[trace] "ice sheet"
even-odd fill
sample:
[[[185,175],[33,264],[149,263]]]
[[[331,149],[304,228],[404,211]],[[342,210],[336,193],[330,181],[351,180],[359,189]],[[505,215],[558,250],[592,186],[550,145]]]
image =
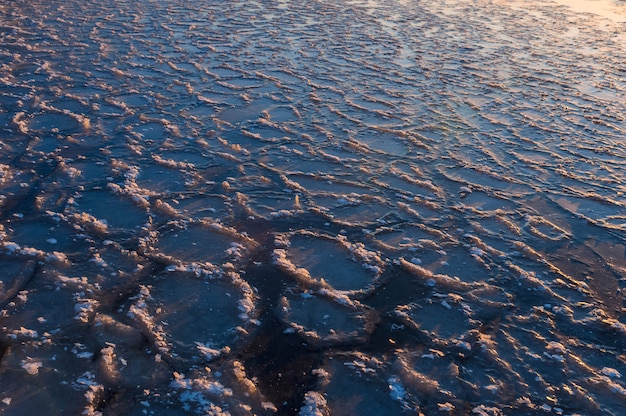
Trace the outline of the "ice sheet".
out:
[[[557,415],[626,413],[626,323],[624,291],[626,287],[626,68],[626,5],[616,0],[543,1],[433,0],[148,1],[106,0],[101,2],[20,0],[0,3],[0,414],[34,414],[389,415],[404,414]]]

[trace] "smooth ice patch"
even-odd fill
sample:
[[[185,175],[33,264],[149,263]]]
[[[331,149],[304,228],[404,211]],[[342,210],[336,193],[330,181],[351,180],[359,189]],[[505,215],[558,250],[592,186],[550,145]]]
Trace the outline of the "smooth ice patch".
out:
[[[223,353],[227,353],[234,344],[244,338],[253,327],[253,320],[255,316],[254,297],[249,286],[235,277],[209,280],[198,278],[193,274],[178,272],[167,272],[158,276],[132,306],[129,312],[142,326],[147,335],[158,346],[161,351],[174,359],[182,359],[195,361],[212,359]]]
[[[257,245],[254,241],[230,227],[204,220],[194,222],[169,223],[160,232],[161,236],[154,245],[154,249],[149,249],[149,254],[172,263],[172,267],[179,266],[178,268],[196,269],[200,272],[211,274],[222,274],[220,266],[225,265],[232,268],[231,262],[239,262],[247,252]]]
[[[379,282],[384,266],[384,261],[377,252],[367,250],[363,244],[359,243],[352,244],[342,236],[336,237],[308,232],[302,232],[279,237],[275,243],[280,247],[274,250],[275,263],[304,283],[327,287],[343,292],[356,294],[371,292]]]
[[[277,313],[282,322],[287,326],[286,332],[295,332],[303,338],[309,345],[317,347],[364,343],[373,330],[378,320],[377,314],[372,310],[355,302],[348,303],[344,300],[334,298],[318,293],[313,295],[291,294],[283,296],[277,309]]]
[[[455,339],[459,338],[468,331],[473,328],[468,317],[461,304],[456,303],[452,300],[446,297],[436,298],[420,304],[404,305],[397,307],[395,313],[404,321],[405,325],[409,326],[419,331],[423,331],[427,336],[442,340]]]
[[[351,354],[329,354],[325,359],[321,367],[315,371],[319,378],[317,392],[325,397],[328,413],[334,415],[351,415],[355,414],[371,416],[385,414],[400,414],[406,411],[416,411],[417,407],[415,402],[410,396],[403,392],[404,388],[399,380],[390,375],[382,360],[359,353]]]

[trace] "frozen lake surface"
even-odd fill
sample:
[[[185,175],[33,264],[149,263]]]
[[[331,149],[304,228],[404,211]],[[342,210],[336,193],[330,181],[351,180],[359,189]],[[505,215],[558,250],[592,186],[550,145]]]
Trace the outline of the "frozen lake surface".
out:
[[[307,0],[258,1],[158,0],[18,0],[0,3],[0,415],[122,415],[545,415],[626,415],[626,34],[624,2],[606,0],[565,6],[565,2],[484,0]]]

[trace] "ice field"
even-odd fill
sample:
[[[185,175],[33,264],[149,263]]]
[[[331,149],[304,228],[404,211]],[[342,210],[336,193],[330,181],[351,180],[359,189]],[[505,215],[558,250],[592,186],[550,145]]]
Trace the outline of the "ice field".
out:
[[[626,5],[623,1],[385,0],[189,0],[17,0],[0,3],[0,414],[5,415],[519,415],[626,415]]]

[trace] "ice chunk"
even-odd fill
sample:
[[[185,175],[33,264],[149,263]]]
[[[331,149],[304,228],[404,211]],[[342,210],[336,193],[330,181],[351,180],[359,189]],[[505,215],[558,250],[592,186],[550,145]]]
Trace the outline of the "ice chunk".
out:
[[[314,391],[310,391],[305,394],[304,403],[299,413],[300,416],[324,416],[328,415],[327,402],[323,395]]]
[[[20,365],[28,374],[33,375],[37,375],[41,367],[42,369],[43,365],[44,364],[40,361],[32,361],[28,360],[30,361],[21,361]]]
[[[622,377],[620,372],[617,370],[613,368],[603,367],[600,371],[600,373],[611,378],[620,378]]]
[[[391,377],[388,379],[390,394],[391,398],[403,402],[406,398],[407,392],[397,377]]]

